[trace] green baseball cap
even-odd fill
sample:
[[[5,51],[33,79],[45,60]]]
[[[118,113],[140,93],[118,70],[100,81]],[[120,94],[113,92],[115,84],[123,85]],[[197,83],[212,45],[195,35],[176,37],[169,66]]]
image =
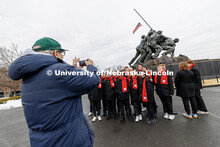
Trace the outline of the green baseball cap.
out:
[[[51,38],[47,37],[43,37],[45,38],[42,38],[36,41],[32,48],[34,51],[38,51],[49,50],[58,50],[67,51],[69,50],[63,49],[62,50],[60,43],[59,43],[55,40]]]

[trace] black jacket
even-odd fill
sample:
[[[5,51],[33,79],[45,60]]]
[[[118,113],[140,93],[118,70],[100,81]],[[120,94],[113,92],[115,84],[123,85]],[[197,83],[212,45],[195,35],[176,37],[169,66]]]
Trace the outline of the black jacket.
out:
[[[161,75],[158,75],[157,78],[157,83],[155,83],[156,87],[156,91],[158,96],[169,96],[174,94],[174,90],[172,77],[168,75],[167,78],[168,76],[168,84],[161,84]]]
[[[147,94],[148,100],[149,102],[153,102],[154,94],[154,89],[152,83],[149,79],[146,79],[146,82],[145,82]],[[139,100],[142,101],[142,96],[143,84],[144,78],[142,78],[139,83]]]
[[[121,79],[117,79],[116,82],[116,87],[115,88],[117,96],[119,100],[125,100],[129,99],[129,92],[130,90],[129,81],[130,80],[126,79],[127,83],[127,92],[123,92],[122,89],[122,80]]]
[[[195,89],[193,81],[194,81],[194,77],[192,71],[188,71],[183,70],[176,72],[175,81],[175,85],[177,90],[176,95],[182,97],[194,97],[195,95]]]
[[[97,87],[99,86],[96,86],[93,90],[88,93],[88,96],[91,101],[96,101],[101,100],[102,96],[102,90]]]
[[[115,94],[115,87],[111,87],[110,82],[110,80],[107,80],[103,81],[104,90],[106,99],[107,100],[114,100],[116,95]]]
[[[197,67],[193,66],[191,69],[192,73],[193,71],[194,77],[194,81],[195,89],[202,89],[202,85],[200,72]]]
[[[131,77],[130,84],[130,92],[131,100],[132,102],[137,101],[139,101],[139,86],[140,79],[141,78],[137,77],[137,82],[138,86],[137,84],[138,88],[138,89],[133,89],[133,80]]]
[[[106,95],[105,97],[105,84],[104,84],[106,80],[107,79],[102,79],[102,83],[101,81],[102,87],[102,99],[105,99]]]

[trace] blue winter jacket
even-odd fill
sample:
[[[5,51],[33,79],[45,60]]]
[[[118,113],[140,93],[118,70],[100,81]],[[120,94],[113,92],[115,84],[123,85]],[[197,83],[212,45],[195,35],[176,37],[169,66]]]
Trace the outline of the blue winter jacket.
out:
[[[28,54],[17,59],[10,65],[8,73],[11,79],[16,80],[22,79],[22,86],[21,90],[22,104],[27,124],[30,130],[29,131],[30,142],[32,147],[89,147],[93,146],[94,139],[94,135],[88,122],[83,112],[82,106],[81,95],[88,93],[92,89],[99,84],[100,78],[95,74],[97,72],[97,68],[92,65],[88,65],[88,71],[93,71],[94,73],[90,78],[88,75],[80,76],[82,75],[58,76],[55,75],[55,70],[68,71],[82,71],[82,70],[58,60],[52,56],[40,54]],[[52,76],[46,75],[51,72],[47,72],[48,70],[52,70]]]

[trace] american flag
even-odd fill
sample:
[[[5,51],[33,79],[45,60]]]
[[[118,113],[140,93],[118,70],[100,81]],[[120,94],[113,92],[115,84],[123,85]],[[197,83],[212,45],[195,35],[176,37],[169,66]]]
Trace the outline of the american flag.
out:
[[[142,26],[140,22],[139,22],[133,31],[133,35],[137,30],[138,28]]]

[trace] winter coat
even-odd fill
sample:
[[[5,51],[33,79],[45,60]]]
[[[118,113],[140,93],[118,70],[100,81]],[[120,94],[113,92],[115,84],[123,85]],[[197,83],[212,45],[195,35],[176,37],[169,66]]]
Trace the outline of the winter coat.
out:
[[[138,89],[133,89],[133,80],[131,77],[130,84],[130,92],[131,100],[132,102],[137,101],[139,101],[139,85],[140,79],[138,76],[137,81]]]
[[[91,90],[88,94],[88,97],[90,97],[90,100],[93,101],[97,101],[101,100],[102,96],[102,91],[99,87],[98,89],[98,86],[97,86],[93,88],[92,91]]]
[[[115,87],[111,87],[110,82],[111,81],[106,79],[103,83],[104,87],[105,94],[106,100],[113,100],[117,97],[115,97],[116,95],[115,91]]]
[[[176,95],[182,97],[194,97],[195,95],[195,89],[193,81],[194,81],[194,77],[192,71],[183,70],[176,72],[175,81],[176,91]]]
[[[158,96],[169,96],[174,94],[174,90],[172,77],[168,75],[167,78],[168,76],[167,80],[168,78],[168,84],[161,84],[161,75],[158,75],[157,78],[157,83],[155,83],[156,87],[156,91]]]
[[[200,72],[197,67],[193,66],[191,69],[191,70],[193,73],[194,77],[194,81],[195,89],[202,89],[202,85]]]
[[[10,65],[8,73],[10,78],[14,80],[22,79],[22,83],[21,94],[24,113],[29,130],[30,143],[32,147],[59,147],[63,146],[68,147],[77,147],[75,146],[88,147],[93,146],[93,141],[94,135],[88,122],[83,112],[81,95],[85,94],[98,85],[100,78],[95,73],[97,72],[97,68],[92,65],[88,65],[88,70],[94,72],[94,76],[90,77],[89,76],[71,75],[63,76],[55,75],[57,70],[72,72],[82,71],[82,70],[66,63],[61,60],[49,55],[43,54],[37,54],[35,52],[24,55],[17,59]]]
[[[116,88],[115,86],[116,90],[115,88],[117,95],[118,99],[121,100],[128,100],[129,98],[129,92],[130,90],[129,81],[130,80],[126,79],[127,85],[127,92],[123,92],[122,89],[122,80],[121,79],[117,79],[116,82]]]
[[[153,102],[154,96],[154,89],[152,83],[149,79],[146,79],[145,85],[146,85],[147,96],[148,98],[148,102]],[[143,84],[144,78],[141,78],[139,85],[139,100],[142,101],[142,96]]]

